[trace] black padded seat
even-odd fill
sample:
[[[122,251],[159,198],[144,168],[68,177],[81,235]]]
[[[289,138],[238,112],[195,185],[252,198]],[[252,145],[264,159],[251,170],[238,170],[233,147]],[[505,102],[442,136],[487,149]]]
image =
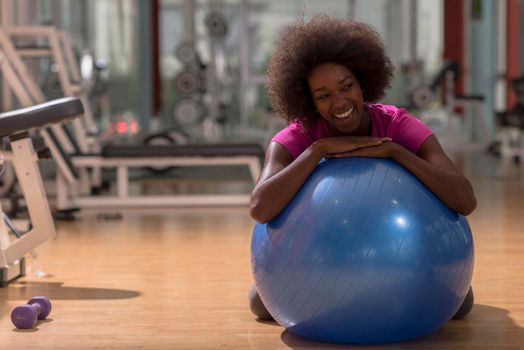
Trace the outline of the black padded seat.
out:
[[[258,144],[205,144],[183,145],[153,145],[143,146],[139,145],[135,146],[123,146],[109,145],[102,148],[102,155],[108,158],[145,157],[174,157],[197,156],[262,156],[264,152],[262,146]]]
[[[3,137],[33,128],[37,128],[71,119],[84,112],[80,98],[69,97],[65,97],[29,107],[23,108],[0,114],[0,137]]]
[[[38,49],[45,50],[51,50],[51,47],[48,45],[45,46],[41,45],[16,45],[16,49],[19,50],[34,50]]]

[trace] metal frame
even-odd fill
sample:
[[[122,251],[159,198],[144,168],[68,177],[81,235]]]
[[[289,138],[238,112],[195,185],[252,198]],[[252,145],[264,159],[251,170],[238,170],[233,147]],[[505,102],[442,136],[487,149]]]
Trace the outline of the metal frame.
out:
[[[457,98],[455,95],[454,81],[455,79],[453,71],[448,71],[445,76],[445,107],[448,117],[447,123],[448,133],[453,129],[452,124],[452,120],[455,115],[455,109],[460,107],[465,109],[472,108],[472,114],[469,116],[470,122],[469,130],[466,131],[473,136],[473,121],[476,120],[479,122],[482,133],[482,141],[475,142],[481,147],[485,147],[489,142],[489,131],[484,116],[484,102],[479,100],[463,98]]]
[[[249,204],[250,194],[197,194],[183,195],[179,194],[169,195],[131,195],[129,189],[130,185],[129,172],[130,168],[157,167],[176,166],[180,167],[195,166],[226,166],[243,165],[248,167],[252,181],[256,182],[261,172],[260,161],[259,157],[254,155],[244,156],[204,156],[135,158],[129,157],[116,158],[95,155],[89,156],[72,156],[71,161],[76,169],[103,168],[117,169],[116,185],[117,195],[93,196],[85,189],[90,189],[89,177],[81,176],[78,180],[71,171],[56,145],[52,141],[49,135],[44,131],[43,135],[52,153],[58,169],[57,176],[57,210],[66,210],[73,208],[133,207],[156,206],[182,206],[245,205]]]
[[[55,235],[55,228],[52,216],[50,210],[38,164],[37,156],[28,133],[25,133],[21,139],[11,139],[12,153],[0,152],[0,163],[6,160],[12,162],[28,209],[32,227],[28,232],[13,241],[9,238],[9,232],[4,222],[2,209],[0,208],[1,217],[0,222],[0,286],[3,286],[10,281],[25,274],[24,268],[23,257],[38,246]]]
[[[57,30],[54,26],[11,26],[3,29],[2,37],[2,43],[5,53],[9,60],[15,61],[15,55],[23,65],[22,58],[51,58],[58,68],[58,75],[60,83],[64,96],[71,96],[78,97],[82,100],[85,110],[83,120],[77,120],[74,124],[75,132],[79,146],[83,152],[95,152],[99,151],[99,146],[95,137],[90,136],[84,130],[91,132],[96,131],[96,126],[90,106],[88,97],[82,86],[78,64],[75,60],[71,44],[68,36],[65,32]],[[48,47],[23,48],[16,48],[11,40],[15,38],[26,38],[34,40],[44,40],[48,43]],[[45,98],[38,85],[25,83],[32,91],[33,96],[38,96],[38,103],[45,101]],[[26,69],[28,76],[29,71]]]
[[[32,77],[29,70],[20,57],[14,45],[4,29],[0,28],[0,69],[3,77],[3,81],[6,86],[6,90],[12,91],[18,100],[19,104],[23,107],[28,107],[36,104],[45,102],[46,98],[38,85]],[[68,152],[73,152],[74,148],[67,138],[62,132],[58,125],[53,125],[52,127],[60,138],[60,142]],[[76,132],[83,133],[82,120],[76,119],[72,122]],[[83,151],[87,152],[87,147],[84,149],[80,146]],[[85,105],[84,99],[83,104]]]

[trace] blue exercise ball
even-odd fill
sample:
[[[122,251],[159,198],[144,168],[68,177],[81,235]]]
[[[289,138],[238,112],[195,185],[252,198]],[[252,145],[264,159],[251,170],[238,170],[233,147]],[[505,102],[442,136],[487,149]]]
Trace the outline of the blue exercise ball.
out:
[[[315,340],[342,343],[383,343],[401,341],[427,335],[436,331],[452,318],[464,300],[471,282],[474,258],[473,241],[469,226],[465,218],[446,206],[414,176],[393,160],[372,158],[343,158],[322,161],[283,211],[268,223],[255,225],[251,245],[251,264],[256,287],[265,306],[278,323],[294,334]]]

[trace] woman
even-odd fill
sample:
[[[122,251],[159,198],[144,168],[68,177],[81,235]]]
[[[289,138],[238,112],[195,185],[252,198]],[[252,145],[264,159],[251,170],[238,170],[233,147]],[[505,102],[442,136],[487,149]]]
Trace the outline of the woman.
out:
[[[259,222],[265,223],[277,215],[293,197],[323,157],[372,157],[389,158],[397,162],[413,174],[450,208],[463,215],[469,215],[476,207],[476,199],[470,182],[456,167],[443,150],[438,140],[428,127],[404,110],[394,106],[374,103],[383,96],[393,74],[393,68],[378,34],[366,24],[325,16],[316,16],[307,22],[302,20],[287,26],[281,32],[275,52],[269,64],[267,75],[267,88],[271,103],[276,112],[287,121],[288,126],[275,135],[267,148],[264,167],[251,196],[250,215]],[[259,318],[270,318],[253,287],[250,293],[250,304]],[[462,317],[470,311],[473,304],[472,289],[455,317]]]

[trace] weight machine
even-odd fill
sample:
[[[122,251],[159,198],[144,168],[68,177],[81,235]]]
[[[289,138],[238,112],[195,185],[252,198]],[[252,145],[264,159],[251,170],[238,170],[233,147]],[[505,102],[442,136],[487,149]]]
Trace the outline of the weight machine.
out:
[[[25,263],[24,256],[41,244],[55,235],[55,228],[38,164],[38,155],[33,146],[29,131],[36,129],[42,131],[49,125],[63,122],[80,116],[83,111],[81,102],[74,98],[65,98],[33,106],[0,114],[0,138],[8,138],[9,149],[0,151],[0,166],[4,165],[7,160],[12,164],[29,212],[30,226],[28,232],[19,232],[0,207],[0,277],[0,287],[4,286],[12,280],[25,275]],[[8,233],[15,235],[14,240]]]
[[[453,119],[457,117],[457,109],[463,109],[464,113],[468,108],[472,108],[472,121],[478,121],[480,127],[482,140],[480,143],[488,145],[489,141],[489,133],[484,116],[484,96],[480,95],[467,94],[455,94],[455,82],[460,74],[460,68],[457,62],[451,61],[445,61],[431,82],[426,85],[422,84],[419,76],[421,68],[419,62],[411,73],[414,82],[409,92],[410,105],[409,108],[417,110],[423,113],[438,96],[438,90],[442,87],[443,94],[442,98],[443,106],[447,116],[445,128],[445,132],[452,133],[453,129],[452,123]],[[469,130],[473,131],[473,124]]]

